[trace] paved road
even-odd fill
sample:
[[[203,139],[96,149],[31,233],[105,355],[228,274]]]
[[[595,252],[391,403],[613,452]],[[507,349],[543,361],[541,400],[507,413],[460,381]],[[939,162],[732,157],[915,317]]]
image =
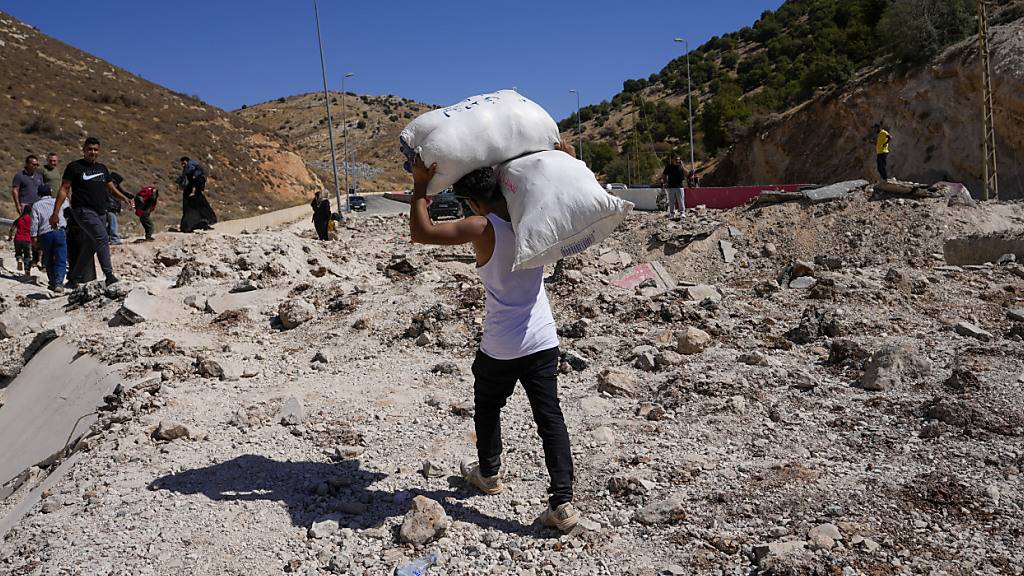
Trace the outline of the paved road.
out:
[[[389,214],[408,213],[409,208],[408,204],[403,203],[387,199],[380,195],[373,194],[365,196],[367,203],[367,209],[365,213],[370,215],[377,214]]]

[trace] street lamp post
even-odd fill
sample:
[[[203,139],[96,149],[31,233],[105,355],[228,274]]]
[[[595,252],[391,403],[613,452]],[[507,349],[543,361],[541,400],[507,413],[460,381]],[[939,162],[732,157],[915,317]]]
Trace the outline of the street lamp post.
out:
[[[347,129],[347,114],[346,99],[347,93],[344,80],[355,75],[351,72],[345,74],[342,79],[342,94],[343,116],[343,133],[344,139],[345,161],[346,203],[346,211],[350,211],[350,196],[349,173],[351,166],[349,159]]]
[[[690,155],[690,172],[694,173],[694,155],[693,132],[693,127],[692,123],[693,119],[692,110],[692,92],[690,70],[690,51],[688,41],[683,38],[675,38],[674,41],[678,43],[684,43],[686,50],[687,73],[688,93],[687,91],[688,114],[689,139]]]
[[[331,154],[336,200],[336,205],[339,214],[341,213],[340,204],[339,178],[333,134],[333,125],[331,115],[326,71],[324,55],[320,29],[320,25],[317,0],[313,1],[314,6],[315,18],[323,81],[323,87],[328,125],[329,139]]]
[[[577,125],[579,148],[579,159],[584,160],[583,143],[581,126],[580,105],[580,96],[577,90],[573,89],[568,92],[576,94],[577,104]]]

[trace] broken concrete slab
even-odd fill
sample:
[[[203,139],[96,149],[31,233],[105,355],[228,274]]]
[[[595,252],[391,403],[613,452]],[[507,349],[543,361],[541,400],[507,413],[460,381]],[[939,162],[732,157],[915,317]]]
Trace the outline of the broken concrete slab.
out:
[[[212,296],[207,299],[205,307],[206,311],[216,314],[220,314],[229,310],[236,310],[248,308],[254,306],[261,295],[261,290],[254,290],[254,291],[231,293]]]
[[[156,298],[144,288],[137,288],[128,293],[121,307],[118,311],[118,315],[126,324],[137,324],[152,319],[159,313],[160,305]]]
[[[1024,322],[1024,308],[1020,308],[1016,309],[1011,309],[1007,311],[1007,317],[1011,320],[1017,322]]]
[[[943,254],[947,264],[960,266],[981,264],[998,262],[1004,255],[1013,254],[1018,261],[1024,260],[1024,232],[1019,231],[990,234],[974,235],[947,239],[943,246]]]
[[[719,246],[725,263],[733,263],[738,252],[733,246],[731,242],[724,240],[719,240]]]
[[[702,284],[696,285],[681,288],[685,293],[686,298],[691,301],[703,302],[705,300],[710,300],[717,302],[722,301],[722,294],[715,286]]]
[[[885,181],[874,184],[874,191],[897,195],[912,195],[919,189],[928,189],[927,185],[919,183],[895,181]]]
[[[777,204],[786,202],[799,201],[807,199],[802,192],[767,191],[763,192],[753,200],[753,205],[766,205]]]
[[[993,335],[987,331],[970,322],[962,321],[955,326],[956,333],[962,336],[974,338],[986,342],[993,340]]]
[[[809,289],[813,287],[817,284],[817,280],[810,276],[801,276],[791,280],[787,286],[791,289]]]
[[[865,180],[850,180],[815,189],[803,191],[803,193],[811,202],[816,203],[826,202],[845,198],[855,191],[860,190],[870,184]]]
[[[657,289],[661,292],[672,290],[676,288],[676,281],[660,262],[654,261],[639,264],[622,272],[612,278],[610,284],[628,290],[634,290],[647,280],[653,280]]]
[[[112,368],[87,355],[78,356],[78,347],[59,338],[42,348],[5,390],[5,402],[0,411],[0,438],[5,439],[0,445],[0,484],[6,483],[27,468],[50,459],[84,434],[96,419],[95,410],[121,381]]]

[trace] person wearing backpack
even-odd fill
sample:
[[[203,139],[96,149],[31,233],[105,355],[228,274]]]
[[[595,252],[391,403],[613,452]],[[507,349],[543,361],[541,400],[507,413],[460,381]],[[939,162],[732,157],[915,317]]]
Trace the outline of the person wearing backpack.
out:
[[[501,431],[500,413],[519,381],[525,390],[542,443],[545,462],[550,478],[548,505],[537,520],[545,526],[568,532],[577,525],[580,515],[572,503],[574,472],[569,436],[558,397],[557,380],[560,354],[555,322],[543,283],[543,267],[512,272],[515,249],[515,235],[505,200],[493,168],[479,169],[463,177],[452,188],[455,196],[468,202],[475,215],[454,222],[432,223],[427,208],[426,191],[438,165],[427,167],[417,154],[412,165],[414,184],[410,213],[411,240],[416,243],[438,245],[472,244],[477,268],[486,292],[483,334],[472,368],[474,379],[474,416],[477,458],[462,462],[461,471],[466,481],[488,496],[504,491],[501,470],[503,449]],[[574,155],[571,145],[559,145],[561,150]]]
[[[151,217],[151,213],[155,210],[158,198],[158,192],[157,188],[150,186],[146,186],[137,193],[134,199],[134,206],[135,212],[144,230],[145,236],[144,241],[154,241],[153,233],[154,227]]]

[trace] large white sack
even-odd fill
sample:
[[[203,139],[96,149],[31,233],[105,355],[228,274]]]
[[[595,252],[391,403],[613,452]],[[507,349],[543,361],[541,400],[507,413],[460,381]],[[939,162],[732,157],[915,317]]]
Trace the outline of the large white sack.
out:
[[[499,166],[497,176],[508,207],[516,238],[516,248],[513,270],[536,268],[581,252],[609,236],[633,208],[633,204],[610,194],[603,188],[586,164],[561,151],[545,151],[517,158]]]
[[[463,176],[477,169],[495,165],[528,153],[553,149],[560,137],[556,122],[543,108],[511,89],[469,98],[455,105],[425,113],[414,120],[402,131],[400,138],[403,152],[407,158],[406,169],[411,171],[412,156],[418,152],[426,165],[437,164],[437,170],[428,187],[427,194],[435,194],[451,186]]]

